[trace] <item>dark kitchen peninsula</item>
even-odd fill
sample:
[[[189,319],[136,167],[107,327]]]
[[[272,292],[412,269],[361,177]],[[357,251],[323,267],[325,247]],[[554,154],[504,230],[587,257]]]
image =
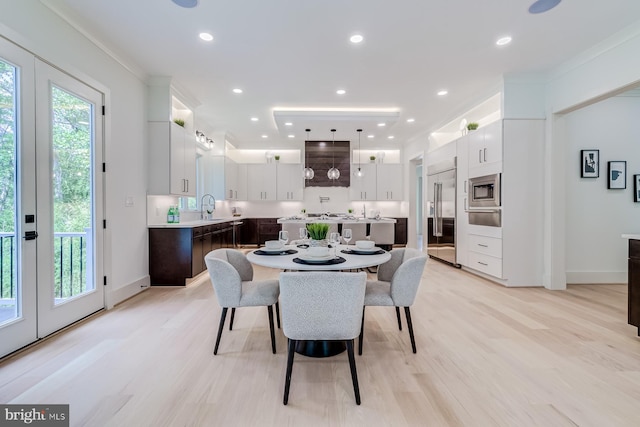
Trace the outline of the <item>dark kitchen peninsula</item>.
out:
[[[623,235],[623,237],[629,238],[628,278],[628,323],[638,328],[638,334],[640,337],[640,235]]]

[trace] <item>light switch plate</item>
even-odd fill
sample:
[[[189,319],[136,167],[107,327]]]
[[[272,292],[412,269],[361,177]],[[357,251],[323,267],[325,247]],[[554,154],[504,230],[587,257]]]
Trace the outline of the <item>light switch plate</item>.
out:
[[[134,201],[132,196],[127,196],[125,200],[125,207],[130,207],[134,206]]]

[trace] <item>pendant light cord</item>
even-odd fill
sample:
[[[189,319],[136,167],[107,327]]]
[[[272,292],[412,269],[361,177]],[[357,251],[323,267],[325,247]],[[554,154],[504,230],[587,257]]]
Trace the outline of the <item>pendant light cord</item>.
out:
[[[333,139],[332,146],[332,169],[335,169],[335,133],[336,129],[331,129],[332,135],[332,141]]]

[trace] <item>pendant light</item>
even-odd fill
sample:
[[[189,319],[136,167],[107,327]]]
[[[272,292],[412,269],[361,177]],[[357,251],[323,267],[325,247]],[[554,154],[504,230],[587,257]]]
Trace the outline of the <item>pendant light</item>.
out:
[[[358,135],[358,167],[355,173],[354,172],[355,177],[360,178],[364,177],[364,172],[361,167],[360,156],[361,156],[360,143],[360,137],[362,130],[363,129],[357,129]]]
[[[305,144],[305,162],[306,166],[304,170],[304,179],[307,180],[313,179],[315,174],[313,169],[308,166],[308,159],[306,147],[306,141]],[[307,142],[309,139],[309,135],[310,129],[306,129],[307,135]]]
[[[340,175],[340,171],[336,168],[335,167],[335,129],[331,129],[333,142],[332,145],[332,167],[327,173],[328,178],[331,180],[335,180],[339,179]]]

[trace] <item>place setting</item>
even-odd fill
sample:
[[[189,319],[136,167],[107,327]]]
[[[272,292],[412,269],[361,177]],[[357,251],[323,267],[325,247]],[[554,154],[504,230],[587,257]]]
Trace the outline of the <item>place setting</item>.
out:
[[[375,246],[375,242],[368,240],[360,240],[355,242],[355,247],[341,250],[341,252],[346,254],[365,255],[376,255],[383,254],[386,252],[380,248]]]
[[[329,239],[329,246],[311,246],[297,257],[293,259],[293,262],[300,264],[314,264],[329,265],[340,264],[346,262],[345,258],[336,255],[336,249],[340,238],[339,233],[331,233]]]
[[[279,231],[279,240],[271,240],[265,241],[265,246],[259,249],[254,251],[254,254],[259,255],[275,256],[284,255],[290,255],[298,253],[298,251],[294,249],[287,249],[286,245],[289,240],[288,231]]]

